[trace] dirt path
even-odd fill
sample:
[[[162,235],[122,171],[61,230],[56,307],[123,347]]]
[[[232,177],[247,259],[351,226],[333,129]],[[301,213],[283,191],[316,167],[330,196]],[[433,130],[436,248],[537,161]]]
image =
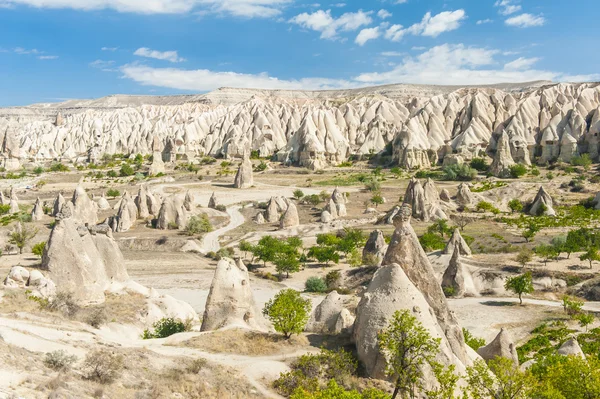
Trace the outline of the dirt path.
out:
[[[209,233],[204,236],[202,243],[201,249],[205,255],[207,252],[216,252],[220,249],[219,238],[229,231],[230,231],[240,226],[246,222],[243,216],[240,212],[241,206],[232,206],[234,207],[227,208],[227,212],[230,217],[230,221],[229,224],[222,228]]]

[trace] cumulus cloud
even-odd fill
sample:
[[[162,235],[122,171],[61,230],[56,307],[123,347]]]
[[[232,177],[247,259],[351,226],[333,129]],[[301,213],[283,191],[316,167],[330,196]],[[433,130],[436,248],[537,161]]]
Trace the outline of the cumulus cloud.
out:
[[[518,4],[514,4],[514,0],[498,0],[495,2],[495,6],[500,8],[499,12],[503,15],[508,15],[521,11],[522,7]]]
[[[119,47],[102,47],[101,50],[104,51],[108,51],[113,52],[119,49],[117,48]]]
[[[288,22],[298,25],[304,28],[321,32],[321,39],[338,39],[338,31],[354,31],[363,26],[366,26],[372,23],[371,12],[365,12],[361,10],[357,12],[351,12],[345,13],[338,18],[333,17],[330,10],[319,10],[312,13],[303,13],[291,18]]]
[[[422,36],[436,37],[445,32],[452,31],[458,29],[462,21],[466,18],[466,14],[464,10],[460,9],[455,11],[445,11],[433,16],[429,12],[425,14],[421,22],[412,25],[405,29],[400,25],[396,24],[389,27],[385,34],[386,39],[396,42],[400,41],[407,34]]]
[[[358,45],[363,46],[367,41],[379,38],[381,34],[380,29],[379,27],[376,27],[372,28],[367,28],[360,31],[355,40],[355,41]]]
[[[281,7],[293,0],[0,0],[0,6],[13,6],[22,5],[39,8],[53,8],[57,9],[68,8],[85,11],[103,9],[110,9],[120,12],[147,14],[181,14],[195,11],[223,13],[243,17],[271,17],[281,13]]]
[[[513,26],[521,28],[535,27],[544,25],[546,21],[544,17],[540,15],[534,15],[527,13],[525,13],[514,17],[508,18],[505,22],[506,25]]]
[[[392,15],[393,14],[384,9],[382,9],[378,11],[377,16],[382,19],[386,19],[391,17]]]
[[[142,57],[150,58],[167,61],[175,63],[185,61],[185,59],[178,56],[178,51],[165,51],[163,52],[144,47],[137,49],[134,53],[134,55]]]
[[[89,66],[93,68],[99,69],[105,72],[113,72],[118,70],[114,68],[115,64],[115,61],[109,60],[102,60],[98,59],[90,63]]]

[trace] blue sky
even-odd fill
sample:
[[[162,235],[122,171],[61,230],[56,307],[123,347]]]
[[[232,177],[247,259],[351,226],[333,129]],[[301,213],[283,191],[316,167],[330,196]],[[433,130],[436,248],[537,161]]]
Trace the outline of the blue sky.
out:
[[[22,105],[38,102],[52,102],[73,98],[93,98],[113,94],[157,94],[201,93],[223,86],[289,89],[331,89],[394,83],[452,84],[460,85],[537,80],[572,81],[600,80],[600,52],[596,51],[600,30],[596,20],[600,7],[597,0],[577,0],[573,2],[549,0],[335,0],[328,2],[293,0],[0,0],[0,106]]]

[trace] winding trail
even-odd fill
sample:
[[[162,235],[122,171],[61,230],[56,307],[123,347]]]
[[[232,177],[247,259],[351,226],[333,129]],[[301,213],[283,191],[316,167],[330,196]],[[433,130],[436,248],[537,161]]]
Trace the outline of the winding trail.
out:
[[[450,304],[466,306],[475,304],[496,303],[514,303],[518,304],[519,302],[518,298],[510,297],[470,297],[455,299],[447,299]],[[537,305],[562,308],[563,307],[562,303],[558,301],[523,298],[523,304]],[[600,302],[584,302],[583,310],[595,312],[600,312]]]
[[[220,248],[219,238],[229,231],[230,231],[242,225],[246,221],[240,211],[241,207],[239,206],[228,207],[226,212],[230,217],[230,222],[225,226],[219,229],[209,233],[205,235],[202,242],[201,249],[205,255],[207,252],[217,252]]]

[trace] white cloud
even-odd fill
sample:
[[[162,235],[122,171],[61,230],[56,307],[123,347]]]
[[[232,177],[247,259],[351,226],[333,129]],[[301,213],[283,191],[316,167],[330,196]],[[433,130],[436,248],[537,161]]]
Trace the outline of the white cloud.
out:
[[[533,65],[539,61],[539,58],[529,58],[521,57],[517,59],[506,64],[505,63],[504,69],[507,70],[519,70],[528,69],[532,67]]]
[[[377,16],[382,19],[386,19],[391,17],[392,15],[393,14],[384,9],[382,9],[378,11]]]
[[[538,80],[569,81],[592,81],[600,78],[600,74],[590,75],[571,75],[550,71],[530,69],[534,62],[522,62],[522,69],[497,68],[499,63],[493,58],[502,52],[498,50],[473,47],[467,47],[463,44],[455,45],[444,44],[432,48],[417,56],[404,58],[401,63],[389,71],[381,73],[363,73],[352,80],[371,85],[399,83],[428,84],[457,85],[479,85],[509,82],[522,82]]]
[[[266,73],[256,74],[245,74],[233,72],[222,72],[206,70],[185,70],[174,68],[154,68],[146,66],[132,65],[126,65],[121,68],[124,77],[131,79],[143,85],[157,86],[183,90],[196,91],[200,92],[214,90],[220,87],[278,89],[317,90],[358,87],[360,83],[343,80],[322,78],[306,78],[295,80],[283,80],[270,76]]]
[[[479,20],[475,23],[478,25],[481,25],[486,24],[493,23],[493,20],[491,19],[485,19],[483,20]]]
[[[134,55],[142,57],[150,58],[167,61],[175,63],[185,61],[185,59],[178,56],[178,51],[167,51],[163,52],[143,47],[138,49],[134,53]]]
[[[398,57],[406,55],[407,54],[403,52],[391,51],[386,51],[381,53],[381,55],[385,57]]]
[[[119,49],[117,48],[119,47],[102,47],[101,50],[104,51],[108,51],[113,52]]]
[[[414,46],[410,48],[412,49],[410,50],[421,51],[426,49],[426,47],[422,46]]]
[[[515,13],[521,11],[522,7],[520,5],[514,4],[514,0],[497,0],[494,5],[500,8],[499,14],[504,15],[510,15]]]
[[[14,52],[17,54],[25,55],[34,54],[42,54],[44,53],[36,49],[27,49],[19,47],[15,47],[17,48],[14,48]]]
[[[284,89],[335,89],[363,87],[367,85],[402,83],[456,85],[482,85],[509,82],[522,82],[538,80],[569,81],[592,81],[600,79],[600,74],[586,75],[572,75],[553,71],[530,69],[534,62],[521,62],[520,69],[511,69],[504,66],[494,58],[502,53],[499,50],[466,46],[462,44],[454,45],[444,44],[432,48],[416,56],[403,58],[397,65],[390,65],[390,71],[376,73],[366,72],[350,79],[334,79],[314,77],[285,80],[270,76],[266,73],[254,74],[247,74],[228,71],[194,70],[186,70],[175,68],[156,68],[140,65],[125,65],[120,69],[124,77],[144,85],[200,92],[212,90],[225,86],[244,88]]]
[[[400,41],[404,36],[408,34],[433,37],[437,37],[442,33],[455,30],[459,28],[461,23],[466,17],[465,11],[461,9],[454,11],[444,11],[432,17],[431,13],[427,12],[424,16],[421,22],[414,24],[408,28],[403,29],[402,25],[393,25],[386,31],[385,36],[386,39],[396,42]]]
[[[544,17],[540,15],[534,15],[527,13],[526,13],[507,19],[505,22],[506,25],[518,27],[523,28],[540,26],[544,25],[546,21]]]
[[[94,61],[89,64],[90,67],[99,69],[106,72],[113,72],[117,70],[114,67],[115,61],[109,60],[101,60],[99,59]]]
[[[299,25],[304,28],[321,32],[321,39],[338,39],[338,31],[353,31],[372,23],[371,12],[366,12],[362,11],[345,13],[336,19],[331,14],[331,10],[324,11],[320,10],[311,13],[304,13],[297,15],[287,22]]]
[[[360,31],[355,40],[355,41],[359,46],[363,46],[367,41],[379,38],[381,34],[380,29],[379,27],[376,27],[372,28],[367,28]]]
[[[68,8],[85,11],[103,9],[111,9],[121,12],[147,14],[179,14],[188,13],[193,11],[214,12],[243,17],[271,17],[281,13],[281,7],[293,0],[0,0],[0,5],[9,6],[24,5],[39,8],[48,8],[61,9]]]
[[[397,0],[393,3],[396,4],[403,4],[408,2],[408,0]]]
[[[59,56],[53,55],[41,55],[43,56],[38,56],[38,59],[43,60],[54,60],[59,58]]]

